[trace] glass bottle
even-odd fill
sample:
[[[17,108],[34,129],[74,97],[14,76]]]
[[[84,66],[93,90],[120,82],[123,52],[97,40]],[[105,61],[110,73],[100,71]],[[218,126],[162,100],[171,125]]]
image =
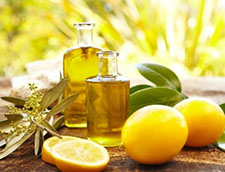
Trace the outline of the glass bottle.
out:
[[[121,130],[125,122],[128,117],[129,99],[129,89],[130,83],[129,79],[124,78],[118,74],[117,59],[118,53],[113,51],[101,51],[97,53],[99,60],[99,66],[98,75],[95,77],[91,77],[86,79],[87,103],[87,138],[107,147],[113,146],[117,146],[121,144]]]
[[[83,23],[75,23],[74,26],[76,27],[78,35],[78,45],[74,47],[69,48],[65,53],[63,59],[63,67],[64,77],[68,79],[67,85],[64,91],[64,96],[65,98],[75,93],[76,92],[80,92],[79,96],[71,106],[64,112],[65,124],[68,127],[77,127],[79,128],[86,127],[86,98],[85,83],[85,79],[88,77],[97,75],[98,71],[98,58],[96,53],[102,49],[92,46],[92,30],[95,23],[85,22]]]

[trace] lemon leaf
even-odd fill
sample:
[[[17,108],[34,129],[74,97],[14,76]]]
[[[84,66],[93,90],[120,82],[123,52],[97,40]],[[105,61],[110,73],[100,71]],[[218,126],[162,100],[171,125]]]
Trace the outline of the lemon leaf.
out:
[[[142,64],[137,64],[136,66],[141,75],[153,83],[157,86],[160,86],[175,89],[180,92],[181,92],[181,83],[179,79],[175,73],[173,71],[166,67],[158,64],[146,63],[140,63]]]
[[[220,106],[224,113],[225,113],[225,103],[221,104],[220,105]]]
[[[161,87],[153,87],[149,88],[146,88],[138,91],[130,95],[130,102],[129,113],[130,115],[136,111],[141,108],[149,105],[156,104],[164,105],[173,106],[184,99],[183,95],[179,92],[173,89]]]
[[[215,145],[220,149],[224,151],[225,151],[225,129],[221,137],[216,141]],[[221,104],[220,106],[224,113],[225,113],[225,103]]]
[[[137,85],[130,88],[130,95],[136,92],[136,91],[140,91],[139,90],[151,87],[153,86],[142,84],[141,85]]]
[[[56,86],[46,92],[43,97],[40,103],[40,111],[44,110],[45,109],[53,103],[59,98],[63,91],[67,83],[67,79],[62,79]]]
[[[225,151],[225,129],[221,137],[216,141],[215,145],[220,149],[224,151]],[[225,113],[225,103],[221,104],[220,105],[220,106],[224,113]]]
[[[225,151],[225,131],[224,131],[221,137],[216,141],[215,145],[220,149],[224,151]]]

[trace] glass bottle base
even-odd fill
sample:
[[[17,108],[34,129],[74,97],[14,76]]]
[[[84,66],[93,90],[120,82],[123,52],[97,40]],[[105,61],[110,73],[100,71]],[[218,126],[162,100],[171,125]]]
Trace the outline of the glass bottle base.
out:
[[[69,123],[65,122],[65,126],[71,128],[87,128],[87,124],[85,123],[79,123],[73,124],[75,123]]]
[[[121,138],[114,138],[98,137],[88,137],[88,141],[89,140],[93,141],[105,147],[111,147],[120,146],[122,145]]]
[[[64,120],[65,126],[69,127],[70,128],[87,128],[86,115],[87,114],[81,113],[71,113],[65,112],[64,115]]]

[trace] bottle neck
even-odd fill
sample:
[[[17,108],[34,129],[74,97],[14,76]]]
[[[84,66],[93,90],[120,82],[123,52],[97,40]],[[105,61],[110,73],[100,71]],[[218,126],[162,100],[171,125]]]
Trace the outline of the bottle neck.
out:
[[[116,77],[118,75],[118,71],[117,58],[118,53],[112,52],[109,53],[109,52],[105,54],[104,51],[103,51],[98,54],[99,61],[98,74],[99,77]]]
[[[77,29],[78,39],[78,46],[91,46],[92,44],[92,29],[83,29],[79,28],[81,29]]]

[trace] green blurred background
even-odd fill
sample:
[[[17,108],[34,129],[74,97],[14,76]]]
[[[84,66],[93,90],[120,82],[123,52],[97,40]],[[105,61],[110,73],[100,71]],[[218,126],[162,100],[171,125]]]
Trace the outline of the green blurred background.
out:
[[[76,44],[76,32],[72,24],[76,22],[89,21],[95,22],[96,26],[94,32],[94,44],[105,49],[110,49],[120,51],[120,61],[123,72],[132,73],[130,69],[135,63],[146,62],[155,62],[172,68],[178,75],[191,76],[225,76],[225,0],[0,0],[0,75],[13,76],[25,73],[25,64],[29,62],[41,59],[53,59],[62,57],[63,53],[67,48]]]

